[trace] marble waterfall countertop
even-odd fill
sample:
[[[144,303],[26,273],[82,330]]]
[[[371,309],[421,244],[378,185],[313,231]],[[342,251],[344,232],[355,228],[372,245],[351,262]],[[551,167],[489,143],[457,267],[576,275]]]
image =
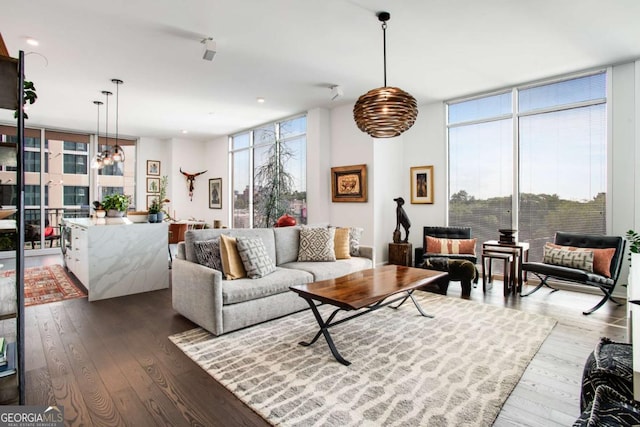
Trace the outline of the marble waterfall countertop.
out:
[[[125,218],[119,218],[112,222],[110,217],[103,224],[101,219],[79,218],[65,218],[64,223],[70,230],[71,247],[65,256],[68,269],[72,271],[88,290],[88,297],[90,301],[168,288],[169,284],[168,257],[168,223],[132,223]]]
[[[82,227],[88,228],[89,227],[99,226],[126,225],[130,225],[151,224],[149,223],[135,223],[130,220],[126,217],[120,218],[63,218],[63,222],[69,224],[73,224]]]

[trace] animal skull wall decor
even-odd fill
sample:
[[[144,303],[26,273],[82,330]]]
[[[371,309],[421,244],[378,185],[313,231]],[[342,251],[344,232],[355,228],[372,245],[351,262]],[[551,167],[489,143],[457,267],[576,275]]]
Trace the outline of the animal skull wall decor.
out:
[[[193,174],[190,174],[182,171],[180,167],[180,172],[186,177],[190,201],[192,201],[194,186],[194,182],[196,177],[203,174],[207,172],[207,170]]]

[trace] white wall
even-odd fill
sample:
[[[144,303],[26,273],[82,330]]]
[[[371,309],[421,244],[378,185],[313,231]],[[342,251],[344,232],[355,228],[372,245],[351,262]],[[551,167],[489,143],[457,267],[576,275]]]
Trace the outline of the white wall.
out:
[[[309,110],[307,117],[307,220],[308,224],[330,222],[331,212],[331,190],[330,175],[332,146],[331,123],[330,110],[323,108]]]
[[[401,197],[405,200],[405,212],[410,202],[410,193],[404,190],[404,181],[408,179],[408,173],[404,174],[403,161],[403,137],[381,139],[374,139],[370,141],[374,149],[373,162],[370,168],[370,197],[373,203],[373,228],[375,255],[375,262],[379,265],[387,264],[388,258],[388,244],[393,241],[393,235],[396,225],[396,203],[394,199]],[[412,225],[409,229],[409,238],[415,230]],[[404,230],[401,226],[402,239],[406,238]]]
[[[230,209],[232,198],[232,194],[229,190],[229,185],[231,182],[229,172],[228,143],[228,137],[225,136],[206,143],[204,159],[206,159],[207,173],[198,178],[203,178],[202,185],[207,188],[207,197],[206,202],[207,210],[203,215],[203,219],[211,226],[213,226],[213,220],[221,220],[222,226],[230,227]],[[208,180],[211,178],[222,178],[222,209],[209,209]]]
[[[170,152],[169,169],[162,174],[168,175],[171,192],[171,202],[169,207],[171,216],[180,219],[186,219],[205,220],[208,213],[208,184],[207,173],[210,168],[209,160],[206,156],[207,143],[203,142],[177,139],[172,139],[170,143]],[[185,173],[193,174],[206,171],[206,173],[195,178],[194,185],[193,198],[189,198],[187,178],[180,172],[180,168]]]
[[[414,126],[403,135],[404,140],[403,171],[405,178],[403,182],[403,192],[408,195],[407,202],[405,209],[412,223],[412,232],[409,237],[414,248],[423,246],[422,237],[422,230],[424,226],[437,226],[446,224],[447,216],[446,208],[447,192],[447,175],[445,117],[445,111],[443,103],[439,102],[419,106],[418,117]],[[410,204],[410,168],[416,166],[434,166],[434,204]]]
[[[374,245],[374,207],[371,196],[375,183],[371,174],[373,167],[373,139],[358,129],[353,119],[352,105],[342,105],[331,110],[331,157],[330,166],[325,172],[325,179],[330,183],[330,167],[347,166],[361,164],[366,164],[368,169],[368,187],[369,197],[366,203],[341,202],[332,203],[330,193],[325,200],[330,206],[330,212],[329,221],[331,225],[340,226],[356,226],[364,228],[361,243],[365,245]],[[309,198],[314,197],[309,194]]]
[[[640,124],[638,119],[636,106],[640,100],[639,96],[640,76],[638,69],[639,62],[612,67],[611,80],[611,94],[609,107],[610,121],[609,137],[611,142],[609,153],[609,182],[608,195],[610,206],[608,229],[609,234],[624,236],[627,230],[632,229],[638,230],[640,226],[640,220],[637,206],[640,201],[640,176],[638,144],[639,137],[637,129]],[[628,263],[626,255],[618,284],[626,284],[628,280]],[[626,295],[626,289],[617,285],[615,295]]]
[[[161,168],[160,172],[161,176],[167,174],[167,171],[170,166],[170,141],[161,139],[145,137],[141,137],[137,144],[136,163],[136,205],[138,210],[147,210],[146,190],[147,166],[147,160],[155,160],[160,161]],[[171,200],[171,180],[167,190],[167,197]]]

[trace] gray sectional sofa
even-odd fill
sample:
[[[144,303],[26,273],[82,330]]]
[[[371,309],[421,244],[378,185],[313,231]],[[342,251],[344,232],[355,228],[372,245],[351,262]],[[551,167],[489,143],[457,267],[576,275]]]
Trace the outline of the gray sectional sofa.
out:
[[[175,310],[195,323],[216,335],[222,334],[309,308],[307,303],[295,293],[289,290],[289,286],[338,277],[357,271],[373,267],[374,258],[373,247],[360,245],[359,256],[328,262],[298,262],[300,227],[266,229],[211,229],[193,230],[185,232],[185,241],[178,244],[177,254],[172,264],[172,303]],[[197,263],[194,242],[212,239],[221,234],[227,234],[232,237],[262,238],[269,255],[276,264],[276,271],[258,279],[247,279],[225,280],[221,272]]]

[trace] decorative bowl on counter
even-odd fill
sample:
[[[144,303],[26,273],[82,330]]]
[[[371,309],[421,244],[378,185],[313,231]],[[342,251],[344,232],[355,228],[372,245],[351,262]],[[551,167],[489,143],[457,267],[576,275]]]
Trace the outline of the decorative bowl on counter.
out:
[[[146,211],[132,211],[127,213],[127,218],[133,223],[144,223],[148,222],[148,212]]]

